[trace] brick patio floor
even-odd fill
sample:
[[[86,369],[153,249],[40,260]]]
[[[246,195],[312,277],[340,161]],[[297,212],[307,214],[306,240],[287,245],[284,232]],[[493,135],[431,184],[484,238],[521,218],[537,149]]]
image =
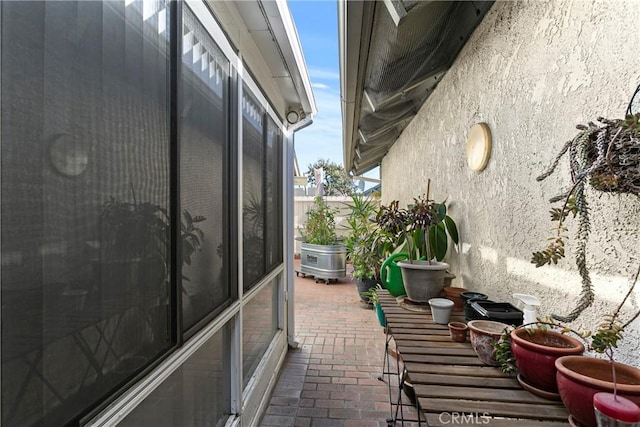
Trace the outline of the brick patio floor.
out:
[[[349,278],[327,285],[322,282],[318,283],[312,278],[295,277],[296,338],[300,346],[289,351],[266,413],[262,419],[261,426],[338,427],[386,427],[391,413],[388,384],[377,379],[382,371],[385,342],[384,330],[378,323],[375,311],[361,307],[355,285]],[[405,406],[405,416],[416,417],[415,411],[411,409],[409,415]],[[393,386],[393,397],[397,392],[397,386]],[[392,376],[392,385],[397,380]],[[295,269],[299,265],[296,259]]]

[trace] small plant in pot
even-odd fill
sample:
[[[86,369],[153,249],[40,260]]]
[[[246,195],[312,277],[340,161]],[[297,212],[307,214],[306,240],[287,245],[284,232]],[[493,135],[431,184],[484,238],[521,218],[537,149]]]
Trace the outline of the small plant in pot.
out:
[[[347,205],[351,211],[347,217],[348,234],[345,239],[345,244],[347,251],[347,258],[353,267],[352,276],[355,281],[357,290],[362,300],[368,307],[372,307],[369,303],[369,298],[363,297],[363,293],[375,286],[379,278],[381,259],[379,252],[377,235],[379,231],[378,227],[374,219],[376,215],[378,207],[376,200],[359,193],[351,194],[352,201]]]
[[[361,293],[362,297],[367,299],[370,303],[374,305],[379,323],[381,327],[386,327],[386,319],[381,307],[379,300],[378,292],[383,289],[380,284],[376,284],[375,286],[370,288],[366,291]]]
[[[449,237],[456,245],[459,241],[457,227],[452,218],[447,215],[446,202],[437,203],[429,199],[429,184],[426,195],[414,198],[414,202],[405,209],[399,208],[399,201],[393,201],[389,206],[382,206],[376,220],[382,229],[396,237],[397,245],[407,250],[399,250],[408,254],[408,260],[396,263],[401,267],[404,285],[408,298],[413,301],[423,303],[440,295],[442,291],[449,266],[447,263],[442,262],[447,252]],[[419,259],[424,256],[424,260]]]
[[[496,359],[505,373],[517,374],[517,379],[521,386],[530,392],[544,398],[554,400],[560,400],[556,383],[556,375],[555,360],[562,356],[583,354],[585,348],[581,341],[565,333],[569,330],[553,322],[553,318],[546,321],[540,321],[509,329],[503,333],[499,341],[495,343],[496,353]],[[560,327],[560,330],[552,330],[553,327]]]

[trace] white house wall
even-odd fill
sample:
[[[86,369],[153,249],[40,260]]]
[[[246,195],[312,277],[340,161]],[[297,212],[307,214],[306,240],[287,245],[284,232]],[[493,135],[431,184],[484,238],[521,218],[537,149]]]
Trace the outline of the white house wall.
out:
[[[575,125],[594,121],[597,117],[620,118],[624,113],[633,91],[640,82],[640,58],[634,50],[640,43],[638,2],[600,1],[506,1],[496,3],[477,29],[437,88],[383,160],[381,171],[383,182],[383,204],[398,198],[403,205],[426,191],[427,179],[431,178],[431,196],[437,201],[447,199],[451,215],[460,227],[461,245],[447,256],[457,277],[453,284],[486,293],[493,300],[514,302],[511,293],[520,292],[537,295],[543,301],[539,314],[566,314],[572,309],[580,291],[580,279],[575,267],[571,241],[567,259],[552,267],[535,268],[530,262],[532,252],[544,249],[551,226],[548,199],[566,189],[570,181],[565,158],[556,174],[539,184],[536,179],[550,164],[564,143],[576,134]],[[613,309],[622,297],[638,267],[640,202],[636,197],[597,193],[589,188],[588,196],[592,214],[592,233],[588,249],[588,263],[591,267],[597,302],[572,325],[579,329],[593,329],[603,313]],[[480,174],[469,170],[465,156],[465,142],[468,129],[476,122],[488,122],[493,136],[493,153],[487,168]],[[619,360],[636,366],[640,365],[640,320],[636,320],[627,333],[618,353]],[[636,291],[626,311],[637,309],[640,302],[640,289]],[[575,223],[570,225],[569,236],[575,235]]]

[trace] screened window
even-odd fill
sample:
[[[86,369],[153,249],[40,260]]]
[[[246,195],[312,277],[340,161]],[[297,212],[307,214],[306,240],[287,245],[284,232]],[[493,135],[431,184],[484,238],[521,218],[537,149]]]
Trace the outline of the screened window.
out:
[[[183,320],[184,328],[188,329],[230,301],[232,285],[229,276],[229,206],[228,167],[229,145],[228,140],[229,116],[229,63],[211,37],[186,5],[183,10],[182,95],[180,141],[180,189],[182,208],[181,231]]]
[[[257,367],[261,359],[272,340],[277,330],[278,324],[278,317],[277,313],[278,303],[278,277],[269,283],[258,292],[244,308],[243,314],[243,385],[246,386]]]
[[[169,15],[165,2],[90,2],[2,2],[2,107],[1,234],[2,278],[2,424],[7,426],[64,425],[80,418],[171,346],[169,310],[169,161]]]
[[[230,384],[231,372],[228,349],[231,345],[231,324],[227,324],[211,338],[180,367],[173,373],[139,406],[121,422],[118,426],[143,427],[208,426],[223,427],[230,413]]]
[[[244,289],[248,290],[257,283],[267,273],[283,261],[282,246],[283,233],[282,200],[281,188],[282,178],[282,134],[274,122],[251,94],[246,84],[244,88],[243,109],[243,222],[244,227],[243,240],[243,256]]]
[[[244,93],[242,102],[243,160],[243,272],[244,289],[248,290],[262,277],[266,270],[265,261],[265,218],[267,206],[267,201],[265,195],[266,155],[264,146],[265,134],[265,110],[252,95],[248,87],[244,84]]]

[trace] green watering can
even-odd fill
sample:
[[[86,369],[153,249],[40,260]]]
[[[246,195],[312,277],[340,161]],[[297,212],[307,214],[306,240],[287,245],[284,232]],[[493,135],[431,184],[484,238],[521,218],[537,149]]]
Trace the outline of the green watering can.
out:
[[[400,267],[397,265],[397,261],[400,261],[408,259],[408,253],[396,253],[387,258],[383,263],[381,267],[381,278],[382,284],[389,292],[392,296],[397,297],[402,295],[406,295]]]

